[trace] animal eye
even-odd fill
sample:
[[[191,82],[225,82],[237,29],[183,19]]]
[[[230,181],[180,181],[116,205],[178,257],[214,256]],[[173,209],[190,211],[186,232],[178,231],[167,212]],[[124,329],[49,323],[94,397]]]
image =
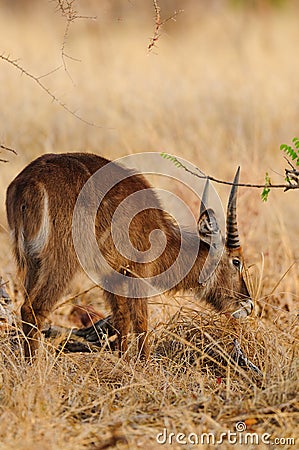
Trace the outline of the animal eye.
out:
[[[242,264],[240,259],[238,258],[233,258],[232,262],[235,267],[239,269],[240,269]]]

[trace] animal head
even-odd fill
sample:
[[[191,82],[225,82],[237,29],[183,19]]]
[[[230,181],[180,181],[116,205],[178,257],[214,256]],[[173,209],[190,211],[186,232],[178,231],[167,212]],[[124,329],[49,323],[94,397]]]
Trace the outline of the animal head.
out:
[[[230,311],[235,318],[247,317],[253,311],[253,303],[244,280],[245,268],[244,260],[238,232],[236,208],[238,184],[240,171],[238,167],[233,183],[230,194],[227,208],[226,225],[226,238],[222,236],[214,211],[210,208],[206,209],[209,185],[208,179],[204,189],[200,210],[200,215],[198,223],[198,230],[201,241],[208,245],[208,253],[203,270],[201,274],[201,278],[206,277],[203,283],[199,279],[199,295],[214,306],[220,311]]]

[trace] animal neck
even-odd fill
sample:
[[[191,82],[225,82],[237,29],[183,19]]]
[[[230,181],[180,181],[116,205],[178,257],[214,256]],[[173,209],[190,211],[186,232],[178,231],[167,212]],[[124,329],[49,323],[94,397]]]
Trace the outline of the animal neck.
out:
[[[173,225],[167,237],[167,245],[162,260],[164,267],[169,268],[169,274],[165,274],[165,279],[166,289],[169,285],[174,286],[168,291],[174,293],[181,290],[185,291],[191,289],[199,287],[199,277],[202,272],[206,260],[209,253],[209,247],[205,242],[201,241],[196,230],[181,229],[174,225]]]

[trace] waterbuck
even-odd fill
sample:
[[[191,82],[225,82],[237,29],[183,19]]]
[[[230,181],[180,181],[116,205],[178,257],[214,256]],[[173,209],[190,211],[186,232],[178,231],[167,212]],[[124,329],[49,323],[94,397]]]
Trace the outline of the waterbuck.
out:
[[[25,357],[33,356],[38,346],[37,337],[46,319],[80,267],[72,236],[73,214],[78,197],[85,183],[101,169],[108,168],[95,182],[93,193],[95,197],[109,178],[120,180],[104,196],[96,210],[93,230],[98,248],[108,265],[101,274],[101,263],[93,265],[100,274],[105,297],[111,309],[113,325],[118,333],[119,354],[128,351],[127,337],[131,324],[134,332],[139,335],[138,345],[140,354],[146,358],[150,352],[147,335],[148,311],[146,297],[154,295],[156,291],[174,292],[192,289],[197,298],[202,298],[220,311],[230,311],[236,318],[251,314],[253,304],[242,275],[243,257],[238,235],[236,211],[237,182],[240,174],[238,169],[231,191],[227,211],[227,228],[226,239],[222,238],[214,211],[205,206],[206,200],[202,200],[197,229],[191,230],[183,229],[164,211],[156,193],[144,176],[96,155],[80,153],[46,154],[31,162],[12,182],[8,188],[6,201],[7,215],[18,272],[23,289],[24,301],[21,311],[24,333],[27,338],[25,344]],[[160,254],[146,260],[141,257],[157,245],[163,248]],[[115,235],[121,233],[128,215],[130,219],[127,237],[122,236],[115,243]],[[123,251],[123,245],[128,243],[138,254],[133,257]],[[88,212],[88,201],[81,211],[83,221]],[[89,244],[82,246],[85,257],[89,258]],[[202,271],[208,272],[211,264],[214,269],[205,278]],[[137,286],[137,280],[147,282]],[[112,233],[112,222],[117,233]],[[126,198],[131,198],[131,202],[126,203]],[[125,203],[123,210],[118,209]],[[122,244],[121,252],[118,244]],[[119,289],[120,283],[124,289]]]

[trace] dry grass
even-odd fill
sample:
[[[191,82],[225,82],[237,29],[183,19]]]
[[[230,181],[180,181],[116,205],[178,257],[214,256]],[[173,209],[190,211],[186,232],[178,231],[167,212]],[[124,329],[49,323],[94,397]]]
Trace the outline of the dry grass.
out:
[[[1,274],[9,283],[10,293],[18,306],[20,299],[4,213],[5,191],[10,181],[27,162],[43,152],[90,151],[112,158],[135,152],[164,151],[182,156],[209,173],[221,178],[231,178],[237,164],[242,166],[242,180],[261,182],[267,169],[276,181],[283,179],[271,169],[283,174],[284,162],[278,151],[280,143],[289,141],[298,131],[299,62],[296,57],[299,32],[297,21],[298,10],[286,9],[253,11],[233,10],[215,3],[213,8],[197,8],[194,2],[191,10],[181,14],[176,24],[168,23],[155,54],[147,54],[148,41],[153,31],[152,13],[116,20],[114,16],[98,12],[99,22],[78,21],[71,27],[67,52],[83,62],[67,61],[75,86],[63,70],[53,73],[46,81],[55,94],[86,117],[104,128],[89,127],[78,121],[50,101],[26,76],[22,76],[7,64],[1,63],[0,81],[1,85],[0,100],[1,143],[16,149],[19,156],[7,155],[10,163],[0,165],[0,260]],[[192,298],[160,299],[151,306],[152,358],[146,365],[133,361],[129,364],[106,352],[89,355],[58,354],[44,341],[35,365],[30,367],[20,358],[18,342],[14,348],[3,336],[1,343],[0,449],[40,449],[159,448],[155,436],[165,428],[170,432],[192,433],[234,431],[235,423],[245,419],[249,430],[261,434],[267,432],[271,437],[298,438],[298,260],[299,254],[297,193],[271,192],[268,204],[261,204],[258,191],[242,190],[239,199],[239,222],[247,259],[261,275],[261,287],[256,303],[256,315],[243,323],[237,324],[195,304]],[[1,50],[20,59],[25,68],[40,76],[61,64],[60,51],[65,23],[52,12],[50,4],[26,16],[6,12],[0,31]],[[227,361],[233,337],[238,337],[246,354],[263,372],[262,380]],[[67,316],[70,305],[56,310],[51,319],[55,324],[68,325]],[[103,307],[99,289],[88,292],[81,301]],[[81,277],[73,285],[69,296],[77,294],[91,285]],[[219,188],[220,197],[226,202],[227,190]],[[163,448],[181,448],[179,444],[167,445]],[[231,448],[227,442],[220,448]]]

